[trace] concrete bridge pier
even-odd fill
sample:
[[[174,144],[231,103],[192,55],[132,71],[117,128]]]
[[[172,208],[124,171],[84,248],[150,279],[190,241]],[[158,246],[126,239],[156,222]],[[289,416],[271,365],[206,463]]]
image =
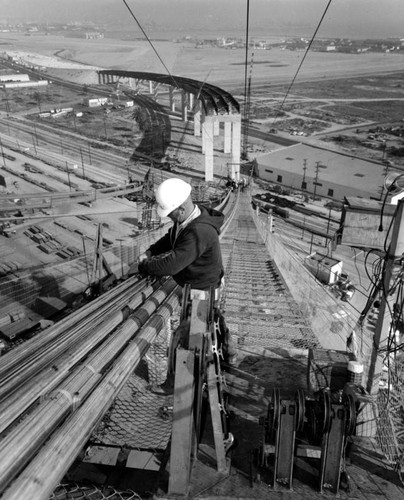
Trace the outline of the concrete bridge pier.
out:
[[[188,108],[190,112],[194,111],[195,101],[195,95],[192,93],[188,93]]]
[[[199,101],[195,104],[194,109],[194,136],[196,137],[200,137],[201,135],[201,119],[202,115],[200,103]]]
[[[213,132],[214,136],[219,136],[220,134],[220,119],[218,115],[214,115],[213,126]]]
[[[186,122],[188,119],[188,94],[186,91],[182,91],[181,94],[181,113],[182,121]]]
[[[224,115],[219,117],[218,115],[205,115],[202,111],[202,152],[205,156],[205,180],[209,181],[213,181],[213,165],[214,137],[219,135],[220,131],[220,122],[224,122],[224,145],[223,149],[224,153],[231,154],[231,177],[238,182],[240,179],[240,165],[241,143],[241,115]],[[200,119],[199,112],[194,114],[194,132],[196,137],[200,124]]]
[[[224,153],[227,154],[231,152],[231,148],[232,128],[232,123],[229,121],[225,121],[224,124]]]
[[[214,117],[210,115],[206,116],[202,124],[202,150],[204,154],[205,158],[205,181],[209,182],[213,180],[213,165],[214,143]]]
[[[169,86],[168,92],[169,90],[169,106],[171,111],[174,112],[176,111],[176,103],[174,97],[174,88],[170,86]]]

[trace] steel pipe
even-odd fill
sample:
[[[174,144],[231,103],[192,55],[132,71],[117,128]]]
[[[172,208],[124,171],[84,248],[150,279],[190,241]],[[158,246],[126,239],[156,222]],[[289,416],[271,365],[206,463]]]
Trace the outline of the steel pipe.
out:
[[[139,334],[128,346],[118,358],[114,364],[85,402],[56,430],[27,466],[3,494],[2,500],[20,500],[27,497],[31,500],[47,500],[58,483],[63,477],[81,450],[84,444],[89,438],[95,427],[109,408],[112,402],[129,378],[135,368],[147,351],[167,321],[179,304],[179,296],[175,292],[158,310],[142,329]]]
[[[148,317],[138,311],[134,312],[95,352],[86,359],[85,363],[76,368],[69,377],[35,408],[30,413],[24,420],[13,428],[0,443],[0,492],[7,484],[35,454],[38,449],[63,420],[85,400],[101,378],[101,374],[105,369],[136,333],[150,316],[172,291],[177,286],[171,279],[145,303],[142,309],[147,309],[151,312]]]

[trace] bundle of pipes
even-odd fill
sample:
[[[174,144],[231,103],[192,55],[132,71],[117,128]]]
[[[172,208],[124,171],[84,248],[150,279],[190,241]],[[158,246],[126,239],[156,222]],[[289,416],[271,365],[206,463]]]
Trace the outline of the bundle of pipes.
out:
[[[101,297],[97,304],[91,303],[86,309],[89,319],[83,310],[78,312],[75,321],[70,318],[57,328],[58,335],[62,335],[66,329],[74,332],[59,356],[57,360],[37,371],[18,371],[21,386],[10,389],[2,402],[2,415],[6,415],[7,426],[2,423],[3,428],[9,427],[0,443],[0,493],[4,491],[3,499],[14,498],[47,499],[78,454],[101,418],[108,409],[124,384],[179,304],[180,290],[170,278],[162,286],[155,281],[151,286],[144,280],[138,283],[136,279],[128,286],[122,287],[118,293],[116,289]],[[26,359],[29,365],[35,365],[27,348],[13,355],[14,363]],[[55,333],[47,332],[48,348],[43,353],[38,342],[32,342],[35,353],[39,351],[46,356],[52,349],[51,339],[55,339]],[[8,360],[6,374],[12,373],[14,364]],[[25,384],[21,377],[26,374],[29,391],[25,390]],[[18,418],[25,409],[29,409],[23,420]],[[30,391],[36,392],[35,397],[30,396]],[[94,342],[91,337],[98,337]],[[42,389],[36,390],[37,385]]]
[[[14,350],[3,357],[0,372],[0,493],[2,500],[19,500],[24,497],[33,500],[47,500],[56,486],[61,480],[110,406],[172,314],[179,306],[180,290],[171,278],[162,283],[133,277]],[[229,205],[229,195],[219,208],[233,216],[237,207],[237,199],[233,196]]]
[[[111,330],[119,325],[131,310],[139,306],[157,287],[159,283],[149,284],[145,279],[140,282],[136,279],[122,287],[118,287],[112,291],[110,302],[107,294],[84,307],[44,332],[43,336],[38,335],[18,348],[5,355],[0,370],[0,395],[1,413],[0,432],[2,432],[31,405],[65,377],[70,369],[93,349]]]

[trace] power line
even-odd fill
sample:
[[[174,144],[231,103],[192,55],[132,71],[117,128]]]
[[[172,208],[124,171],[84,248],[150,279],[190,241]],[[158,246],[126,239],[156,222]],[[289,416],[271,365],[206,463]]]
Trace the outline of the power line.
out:
[[[281,111],[288,96],[293,85],[302,66],[309,51],[318,31],[332,1],[333,0],[329,0],[320,20],[312,37],[302,59],[292,80],[288,88],[284,98],[278,111],[274,119],[273,124],[274,124],[279,116]]]
[[[247,0],[246,23],[246,28],[245,43],[246,47],[245,54],[245,62],[244,89],[244,117],[246,117],[247,101],[247,89],[248,83],[247,85],[248,78],[247,73],[248,75],[248,63],[249,41],[249,20],[250,4],[249,0]]]
[[[175,86],[179,87],[178,86],[175,80],[170,71],[159,54],[157,50],[148,36],[138,20],[132,10],[129,6],[126,0],[123,0],[124,3],[132,17],[135,21],[139,28],[150,45],[161,63],[165,69],[167,73],[172,79],[175,85]]]

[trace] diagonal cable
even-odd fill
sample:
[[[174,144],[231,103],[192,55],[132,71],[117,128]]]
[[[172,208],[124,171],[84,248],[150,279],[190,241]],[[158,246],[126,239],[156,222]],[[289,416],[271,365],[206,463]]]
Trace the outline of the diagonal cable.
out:
[[[278,111],[274,119],[273,124],[276,122],[288,96],[293,85],[303,64],[308,53],[324,18],[332,1],[333,0],[329,0],[320,20],[312,37],[302,59],[292,80],[288,88],[284,98]]]
[[[167,73],[173,81],[175,86],[178,87],[177,83],[176,83],[175,79],[161,57],[151,40],[148,36],[138,20],[132,10],[129,6],[126,0],[123,0],[124,3],[132,17],[135,21],[139,28],[150,45],[155,53],[157,57],[165,69]]]

